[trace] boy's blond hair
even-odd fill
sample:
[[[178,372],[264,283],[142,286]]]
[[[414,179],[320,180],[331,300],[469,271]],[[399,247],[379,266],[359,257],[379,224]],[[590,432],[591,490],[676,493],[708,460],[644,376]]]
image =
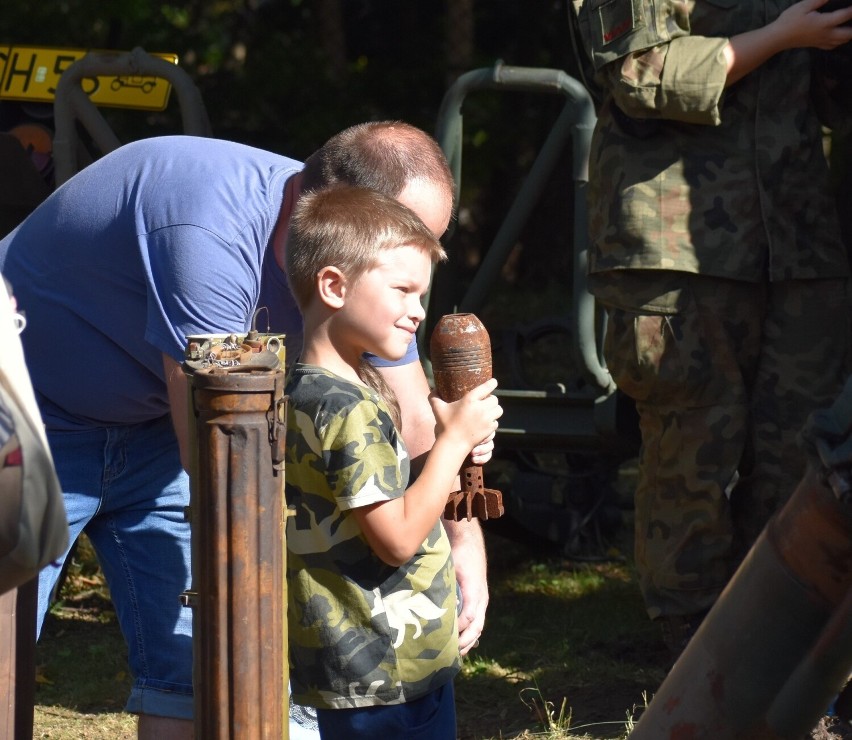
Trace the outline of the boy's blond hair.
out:
[[[434,263],[447,258],[439,241],[414,212],[393,198],[372,190],[344,185],[338,185],[326,189],[302,194],[298,200],[290,221],[285,260],[287,277],[291,291],[303,313],[317,294],[317,277],[321,269],[328,266],[337,267],[352,283],[378,263],[380,253],[386,250],[408,246],[422,249]],[[371,387],[386,401],[394,424],[401,432],[402,422],[399,405],[394,393],[374,366],[363,357],[358,372],[362,382]]]
[[[423,249],[433,262],[444,260],[446,255],[439,241],[413,212],[393,198],[365,188],[338,185],[327,189],[305,193],[298,200],[290,222],[286,251],[286,272],[290,287],[300,309],[307,307],[316,293],[318,272],[324,267],[335,266],[353,283],[365,272],[377,264],[379,255],[384,250],[408,246]]]

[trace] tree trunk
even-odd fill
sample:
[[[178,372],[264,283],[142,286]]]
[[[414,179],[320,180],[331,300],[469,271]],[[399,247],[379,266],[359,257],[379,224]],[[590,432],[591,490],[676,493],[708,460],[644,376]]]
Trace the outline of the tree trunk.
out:
[[[339,84],[345,82],[347,75],[347,49],[341,0],[318,0],[316,4],[317,8],[320,38],[327,64],[328,74],[333,81]]]
[[[451,84],[463,73],[469,71],[473,62],[474,41],[473,0],[449,0],[446,6],[446,33],[447,85]]]

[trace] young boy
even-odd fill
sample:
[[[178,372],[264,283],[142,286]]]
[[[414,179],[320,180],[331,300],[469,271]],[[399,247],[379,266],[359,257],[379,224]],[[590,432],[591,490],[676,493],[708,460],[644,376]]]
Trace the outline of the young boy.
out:
[[[449,543],[439,520],[455,477],[471,449],[494,434],[501,411],[493,392],[497,381],[490,380],[453,404],[431,399],[436,419],[436,442],[417,481],[408,487],[409,464],[393,402],[364,358],[365,352],[390,360],[403,357],[424,314],[420,300],[428,287],[433,262],[446,258],[439,242],[412,212],[393,199],[363,188],[339,187],[303,195],[292,217],[287,250],[287,276],[304,318],[304,347],[287,385],[290,407],[287,437],[286,484],[288,504],[297,512],[287,524],[288,570],[288,623],[293,699],[316,708],[322,738],[398,738],[432,740],[456,738],[452,681],[459,668],[455,581]]]

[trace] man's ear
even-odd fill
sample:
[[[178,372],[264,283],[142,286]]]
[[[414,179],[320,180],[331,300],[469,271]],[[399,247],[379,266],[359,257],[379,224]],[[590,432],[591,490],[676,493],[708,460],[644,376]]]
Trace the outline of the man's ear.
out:
[[[340,308],[344,305],[347,284],[346,277],[340,269],[334,266],[325,266],[319,270],[316,276],[319,297],[326,305],[332,308]]]

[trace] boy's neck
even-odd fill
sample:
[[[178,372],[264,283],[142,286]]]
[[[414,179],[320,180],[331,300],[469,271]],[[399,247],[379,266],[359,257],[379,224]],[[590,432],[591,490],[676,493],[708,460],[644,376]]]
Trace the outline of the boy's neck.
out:
[[[352,358],[344,357],[327,336],[315,331],[308,332],[306,326],[306,333],[302,351],[299,359],[300,363],[313,365],[324,369],[338,376],[356,383],[363,383],[358,372],[360,364],[360,353],[353,353]]]

